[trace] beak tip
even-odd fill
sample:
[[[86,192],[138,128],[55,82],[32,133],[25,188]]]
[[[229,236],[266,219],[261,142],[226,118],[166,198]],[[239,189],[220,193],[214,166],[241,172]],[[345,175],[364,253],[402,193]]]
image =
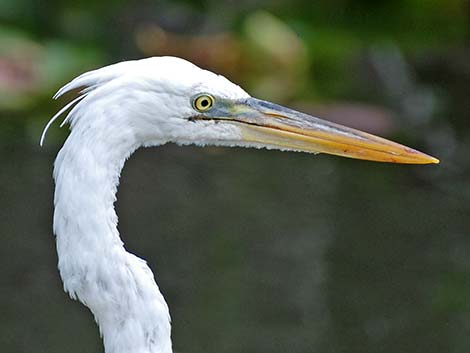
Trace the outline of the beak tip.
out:
[[[423,154],[422,158],[420,158],[418,163],[421,164],[439,164],[440,162],[440,160],[434,157],[424,154]]]

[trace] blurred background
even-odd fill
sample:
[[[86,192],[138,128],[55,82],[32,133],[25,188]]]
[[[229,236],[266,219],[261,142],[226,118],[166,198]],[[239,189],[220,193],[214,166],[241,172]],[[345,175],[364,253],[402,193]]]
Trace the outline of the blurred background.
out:
[[[52,233],[53,161],[68,132],[56,124],[50,129],[44,148],[37,146],[44,123],[74,95],[54,101],[50,98],[59,87],[83,71],[124,60],[160,55],[176,55],[229,77],[253,95],[399,141],[442,159],[440,165],[424,166],[391,165],[304,154],[259,150],[166,146],[138,151],[125,165],[118,197],[119,227],[127,249],[147,259],[170,306],[173,322],[173,337],[175,353],[396,352],[470,352],[470,344],[470,0],[296,0],[180,1],[0,0],[0,310],[0,352],[103,352],[102,343],[90,312],[64,295],[56,267],[55,241]]]

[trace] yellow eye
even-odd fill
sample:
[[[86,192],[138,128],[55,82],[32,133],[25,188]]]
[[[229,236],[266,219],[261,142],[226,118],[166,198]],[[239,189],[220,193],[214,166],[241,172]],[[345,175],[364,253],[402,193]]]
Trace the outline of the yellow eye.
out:
[[[215,99],[211,96],[206,94],[201,94],[194,99],[193,103],[193,107],[197,110],[201,112],[209,110],[213,105]]]

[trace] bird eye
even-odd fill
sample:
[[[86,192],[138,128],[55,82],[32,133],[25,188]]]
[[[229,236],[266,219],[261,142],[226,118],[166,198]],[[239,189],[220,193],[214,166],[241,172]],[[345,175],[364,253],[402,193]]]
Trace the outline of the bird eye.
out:
[[[197,111],[203,112],[208,110],[212,107],[214,102],[214,98],[211,96],[207,94],[201,94],[194,99],[193,104],[194,109],[199,110]]]

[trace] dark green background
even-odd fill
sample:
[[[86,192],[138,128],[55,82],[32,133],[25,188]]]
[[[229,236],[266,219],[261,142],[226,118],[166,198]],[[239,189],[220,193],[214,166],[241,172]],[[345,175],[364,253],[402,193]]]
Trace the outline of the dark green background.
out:
[[[128,250],[147,259],[171,308],[175,352],[207,353],[368,352],[470,352],[470,31],[470,1],[453,0],[224,1],[58,1],[0,0],[0,352],[102,352],[102,342],[88,309],[64,295],[56,267],[57,260],[52,232],[53,160],[68,132],[54,124],[42,149],[37,142],[45,122],[74,95],[53,102],[50,97],[61,85],[83,71],[119,61],[153,55],[178,55],[225,75],[255,95],[394,139],[441,158],[441,165],[423,166],[391,165],[304,154],[259,150],[166,146],[138,151],[125,165],[118,197],[119,227]]]

